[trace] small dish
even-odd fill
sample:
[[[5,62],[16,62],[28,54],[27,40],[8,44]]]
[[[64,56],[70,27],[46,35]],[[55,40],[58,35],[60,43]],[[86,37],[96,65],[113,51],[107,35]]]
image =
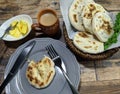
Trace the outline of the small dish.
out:
[[[1,38],[7,28],[9,27],[12,22],[17,20],[18,21],[23,20],[27,22],[28,26],[28,30],[27,34],[23,35],[25,36],[21,36],[18,38],[13,37],[9,34],[6,34],[2,39],[2,40],[9,41],[15,41],[20,40],[26,37],[30,32],[31,31],[32,19],[29,15],[23,14],[22,15],[18,15],[9,19],[3,23],[0,27],[0,33],[1,31],[0,36]]]

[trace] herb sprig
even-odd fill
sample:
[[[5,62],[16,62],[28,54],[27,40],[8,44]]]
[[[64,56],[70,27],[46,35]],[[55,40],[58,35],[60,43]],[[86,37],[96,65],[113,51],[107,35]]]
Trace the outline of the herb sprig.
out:
[[[109,38],[107,42],[104,43],[104,48],[105,50],[109,47],[114,43],[117,43],[118,40],[117,39],[120,33],[120,14],[119,12],[116,16],[116,18],[115,23],[113,27],[114,31],[114,34],[110,37],[112,38]]]

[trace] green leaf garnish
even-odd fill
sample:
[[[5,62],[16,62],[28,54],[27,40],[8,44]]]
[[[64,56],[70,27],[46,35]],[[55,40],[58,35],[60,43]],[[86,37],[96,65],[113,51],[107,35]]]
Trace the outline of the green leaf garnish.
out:
[[[114,43],[117,43],[118,40],[117,39],[120,33],[120,14],[119,12],[116,16],[116,18],[115,23],[113,27],[114,31],[114,34],[109,38],[107,42],[104,43],[104,48],[105,50],[109,47]]]

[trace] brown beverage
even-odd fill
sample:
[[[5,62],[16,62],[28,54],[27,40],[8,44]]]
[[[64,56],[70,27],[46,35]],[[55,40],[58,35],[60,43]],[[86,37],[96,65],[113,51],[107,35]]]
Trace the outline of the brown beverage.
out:
[[[43,14],[40,18],[40,23],[45,26],[50,26],[56,23],[57,19],[55,15],[51,13],[47,13]]]

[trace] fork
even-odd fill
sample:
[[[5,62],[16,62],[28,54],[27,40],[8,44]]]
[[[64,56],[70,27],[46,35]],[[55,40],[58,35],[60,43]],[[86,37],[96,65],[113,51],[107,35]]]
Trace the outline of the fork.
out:
[[[10,25],[5,31],[4,33],[0,38],[1,40],[9,31],[10,30],[11,30],[15,28],[17,26],[18,22],[15,22],[17,23],[13,26]]]
[[[77,90],[73,85],[66,73],[63,67],[62,66],[62,60],[52,45],[52,44],[49,45],[44,48],[46,49],[48,54],[50,57],[54,62],[56,66],[60,68],[63,74],[66,79],[66,80],[68,83],[73,93],[74,94],[79,94]]]

